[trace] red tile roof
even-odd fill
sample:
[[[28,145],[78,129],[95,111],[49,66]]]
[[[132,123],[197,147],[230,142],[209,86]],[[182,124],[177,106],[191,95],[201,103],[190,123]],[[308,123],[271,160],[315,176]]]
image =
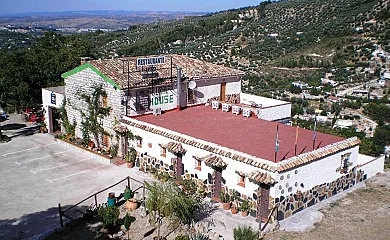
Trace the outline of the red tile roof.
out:
[[[279,124],[279,150],[275,161],[276,127],[279,123],[271,122],[256,118],[245,118],[241,115],[235,115],[230,112],[223,112],[220,110],[212,110],[211,107],[199,106],[188,108],[182,111],[173,111],[158,116],[150,115],[145,115],[137,117],[135,119],[193,137],[199,139],[232,149],[244,153],[273,162],[279,162],[289,158],[294,157],[294,151],[296,132],[296,127]],[[313,151],[312,147],[313,143],[313,131],[303,129],[299,129],[299,136],[298,141],[297,154],[307,153]],[[316,144],[316,148],[321,148],[328,145],[344,140],[344,138],[317,132]]]
[[[239,70],[199,60],[182,55],[173,54],[171,55],[166,55],[166,63],[157,66],[158,78],[167,79],[171,77],[171,73],[174,80],[177,78],[176,71],[176,67],[178,66],[182,67],[182,73],[189,78],[198,78],[202,79],[233,76],[240,76],[246,74]],[[91,65],[122,88],[127,88],[127,73],[124,73],[124,68],[127,72],[127,62],[124,63],[123,60],[128,60],[130,72],[130,86],[143,86],[139,83],[144,83],[146,82],[141,73],[136,71],[136,59],[141,57],[130,57],[126,58],[121,58],[102,60],[94,60],[90,62]],[[171,56],[172,58],[172,69],[171,66]],[[153,56],[145,56],[148,57],[155,57]]]

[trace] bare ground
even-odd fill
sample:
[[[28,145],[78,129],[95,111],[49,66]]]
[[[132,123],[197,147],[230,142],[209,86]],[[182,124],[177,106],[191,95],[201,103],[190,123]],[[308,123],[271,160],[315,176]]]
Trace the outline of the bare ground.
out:
[[[326,207],[320,210],[324,215],[323,219],[319,222],[315,224],[315,229],[304,232],[288,232],[279,230],[272,234],[266,236],[265,239],[270,240],[287,240],[298,239],[302,240],[323,239],[358,239],[362,240],[367,239],[388,240],[390,237],[390,170],[387,170],[385,174],[369,179],[366,183],[366,187],[357,190],[350,193],[344,198],[338,200],[330,204]]]

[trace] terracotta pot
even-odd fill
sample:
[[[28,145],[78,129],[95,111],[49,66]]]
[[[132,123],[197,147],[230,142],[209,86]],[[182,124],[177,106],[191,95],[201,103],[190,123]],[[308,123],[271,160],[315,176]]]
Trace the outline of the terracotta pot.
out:
[[[244,211],[242,212],[241,213],[241,214],[243,217],[247,217],[248,215],[248,211]]]
[[[223,203],[223,209],[225,210],[229,210],[231,206],[231,202],[227,203]]]
[[[129,210],[134,210],[138,208],[138,202],[129,200],[127,200],[125,206],[126,209]]]
[[[238,213],[238,209],[236,208],[231,208],[231,213],[233,214],[237,214]]]
[[[127,167],[129,168],[133,168],[135,164],[134,162],[127,162]]]

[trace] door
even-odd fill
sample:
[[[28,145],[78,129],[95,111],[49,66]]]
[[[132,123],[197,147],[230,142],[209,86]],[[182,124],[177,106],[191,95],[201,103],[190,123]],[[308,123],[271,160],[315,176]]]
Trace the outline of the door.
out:
[[[53,133],[54,131],[53,127],[54,123],[53,114],[53,109],[50,107],[48,107],[48,121],[47,121],[49,124],[49,126],[47,126],[48,130],[49,133]]]
[[[226,96],[226,83],[224,82],[225,83],[221,83],[221,87],[220,96],[221,101],[224,102],[226,99],[225,100]]]
[[[257,218],[260,218],[260,215],[262,221],[266,222],[268,221],[269,209],[269,201],[270,187],[269,185],[261,184],[259,188],[258,193],[260,196],[258,197],[257,208]]]
[[[182,162],[182,155],[180,154],[177,155],[176,164],[176,179],[177,181],[181,181],[182,177],[182,176],[184,173],[184,164]]]
[[[214,185],[214,192],[213,196],[216,198],[220,198],[220,193],[222,189],[222,169],[215,169],[214,172],[215,176]]]

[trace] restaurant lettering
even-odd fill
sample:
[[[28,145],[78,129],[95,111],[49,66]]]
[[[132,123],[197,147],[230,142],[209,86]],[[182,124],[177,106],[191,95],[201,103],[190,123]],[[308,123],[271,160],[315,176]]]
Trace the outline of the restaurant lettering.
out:
[[[137,66],[146,66],[151,65],[164,64],[165,62],[165,57],[163,56],[158,56],[160,57],[143,58],[138,58],[137,61]]]

